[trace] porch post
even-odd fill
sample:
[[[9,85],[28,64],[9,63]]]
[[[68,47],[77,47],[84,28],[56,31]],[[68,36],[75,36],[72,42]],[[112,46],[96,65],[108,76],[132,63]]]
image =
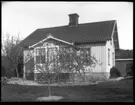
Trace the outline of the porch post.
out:
[[[34,79],[36,82],[37,79],[36,74],[35,70],[36,72],[36,50],[35,48],[33,54],[34,52],[34,71],[33,69],[34,75]]]
[[[25,64],[23,67],[23,79],[26,79],[25,72]]]
[[[23,79],[26,79],[25,70],[25,52],[23,50]]]

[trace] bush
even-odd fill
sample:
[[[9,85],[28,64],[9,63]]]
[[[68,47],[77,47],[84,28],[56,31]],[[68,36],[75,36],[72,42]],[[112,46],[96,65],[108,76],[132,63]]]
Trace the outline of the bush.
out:
[[[133,64],[131,63],[132,64],[127,64],[126,72],[127,76],[133,76]]]
[[[116,78],[121,76],[121,74],[119,70],[120,69],[115,68],[117,67],[112,67],[110,70],[110,78]]]
[[[2,84],[6,84],[8,80],[7,77],[1,77],[1,82]]]

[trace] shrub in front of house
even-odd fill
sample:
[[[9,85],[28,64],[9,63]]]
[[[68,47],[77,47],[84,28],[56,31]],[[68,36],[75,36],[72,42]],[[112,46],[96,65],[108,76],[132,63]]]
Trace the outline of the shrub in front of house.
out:
[[[118,68],[114,67],[113,66],[110,70],[110,78],[116,78],[121,76],[121,74]]]
[[[6,84],[8,80],[8,78],[6,77],[1,77],[1,82],[2,84]]]

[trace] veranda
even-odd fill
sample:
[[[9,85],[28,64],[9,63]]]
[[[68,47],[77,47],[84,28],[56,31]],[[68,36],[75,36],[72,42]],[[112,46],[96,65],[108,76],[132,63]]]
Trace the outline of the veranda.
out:
[[[58,45],[51,44],[53,43],[46,42],[46,44],[44,44],[44,46],[37,47],[32,50],[35,51],[34,56],[34,75],[36,79],[35,80],[44,83],[42,82],[46,83],[48,80],[49,79],[51,83],[72,83],[81,82],[85,82],[89,81],[89,77],[87,74],[90,72],[86,68],[88,65],[89,67],[94,64],[94,61],[97,61],[92,57],[90,55],[90,48],[77,48],[76,46],[68,45],[64,46]]]

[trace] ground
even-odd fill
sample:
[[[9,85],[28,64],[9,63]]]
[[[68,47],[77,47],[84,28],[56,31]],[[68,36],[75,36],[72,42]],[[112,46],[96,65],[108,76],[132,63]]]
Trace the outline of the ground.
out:
[[[58,101],[61,102],[99,102],[133,102],[133,79],[125,79],[127,80],[116,81],[114,82],[110,81],[97,84],[93,85],[77,86],[60,86],[62,87],[57,86],[53,86],[51,87],[52,95],[57,96],[61,96],[64,98]],[[29,86],[25,85],[9,84],[2,84],[1,86],[2,92],[1,96],[1,100],[5,102],[10,101],[16,101],[20,102],[25,101],[35,101],[40,97],[48,96],[48,90],[47,86]]]

